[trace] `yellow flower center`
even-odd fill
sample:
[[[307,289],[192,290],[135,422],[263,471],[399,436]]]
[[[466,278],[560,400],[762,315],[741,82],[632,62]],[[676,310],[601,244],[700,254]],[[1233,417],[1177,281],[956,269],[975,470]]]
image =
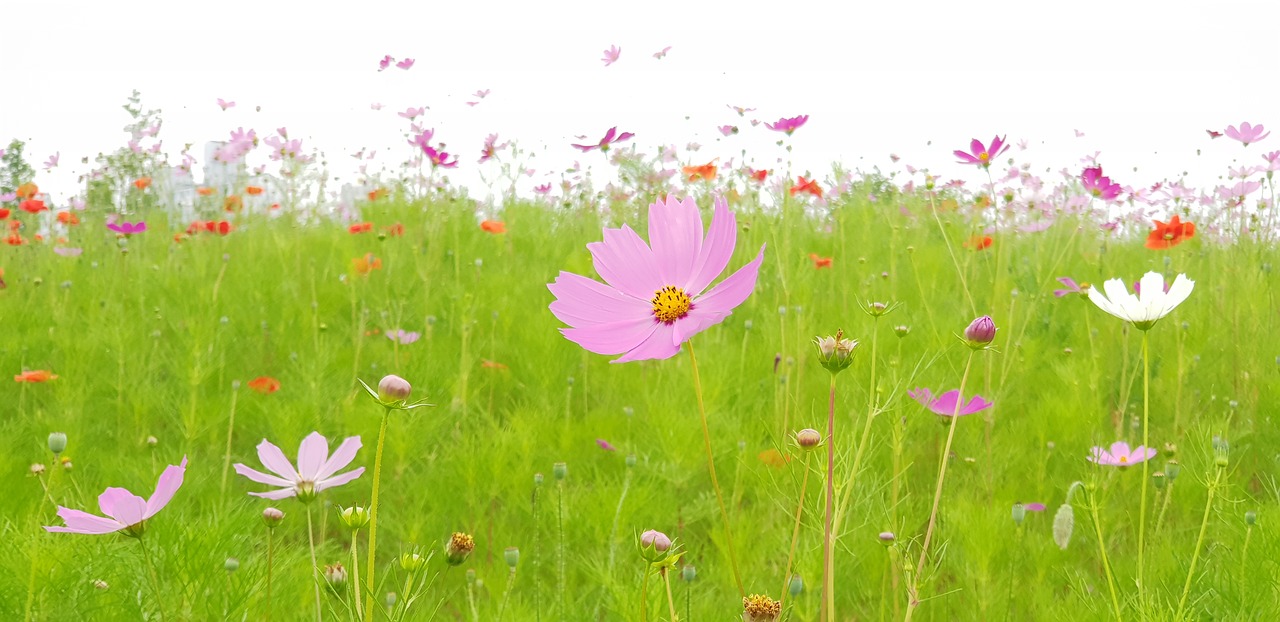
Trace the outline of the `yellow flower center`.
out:
[[[1164,241],[1165,240],[1171,240],[1175,237],[1173,233],[1169,232],[1166,232],[1163,236]]]
[[[1118,460],[1119,460],[1120,463],[1127,463],[1128,461],[1128,457],[1126,456],[1119,456]]]
[[[691,299],[682,289],[672,286],[668,286],[656,291],[652,300],[654,317],[663,323],[670,324],[686,315],[691,307]]]
[[[982,162],[986,162],[989,161],[990,157],[989,153],[987,151],[983,151],[978,155],[978,159]]]

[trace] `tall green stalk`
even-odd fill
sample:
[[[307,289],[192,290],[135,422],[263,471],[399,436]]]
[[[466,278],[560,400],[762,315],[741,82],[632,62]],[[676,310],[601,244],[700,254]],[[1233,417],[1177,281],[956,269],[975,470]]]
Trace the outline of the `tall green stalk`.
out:
[[[381,420],[376,450],[370,507],[369,540],[366,570],[366,581],[364,610],[368,612],[371,620],[374,616],[374,595],[376,591],[375,574],[376,548],[376,541],[381,470],[383,451],[389,415],[392,409],[385,407]]]
[[[1096,496],[1092,491],[1088,491],[1090,511],[1098,543],[1101,559],[1103,563],[1113,607],[1117,622],[1123,622],[1123,618],[1111,565],[1107,556],[1105,542],[1101,528]]]
[[[1143,620],[1146,616],[1145,581],[1145,529],[1150,460],[1144,459],[1142,463],[1142,474],[1140,500],[1140,516],[1138,538],[1138,603]],[[1142,353],[1144,364],[1143,397],[1142,445],[1145,452],[1149,447],[1149,414],[1150,396],[1149,392],[1150,374],[1149,338],[1147,330],[1142,330]]]
[[[1217,463],[1214,478],[1208,488],[1208,494],[1192,559],[1174,620],[1181,620],[1187,601],[1205,536],[1210,514],[1212,509],[1216,491],[1221,482],[1222,476],[1226,469],[1225,459]]]

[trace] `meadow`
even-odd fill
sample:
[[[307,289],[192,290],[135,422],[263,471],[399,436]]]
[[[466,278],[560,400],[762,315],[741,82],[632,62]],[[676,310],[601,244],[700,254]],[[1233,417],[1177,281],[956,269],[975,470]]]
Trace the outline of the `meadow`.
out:
[[[13,242],[0,250],[4,372],[0,445],[6,502],[0,505],[0,617],[6,620],[310,620],[347,620],[768,620],[771,603],[744,612],[743,596],[767,595],[787,620],[1268,620],[1280,611],[1276,536],[1268,528],[1280,499],[1275,411],[1280,370],[1271,171],[1251,171],[1259,185],[1239,195],[1167,185],[1103,199],[1076,170],[1052,188],[1025,172],[975,168],[969,184],[833,170],[814,191],[781,170],[759,184],[751,171],[686,167],[679,176],[646,176],[641,156],[618,147],[622,185],[482,204],[433,177],[427,183],[385,183],[359,202],[356,220],[303,218],[292,207],[236,210],[220,191],[198,206],[201,225],[191,229],[142,183],[112,188],[129,220],[149,223],[140,234],[108,229],[103,205],[73,211],[79,224],[53,220],[62,208],[27,215],[10,196]],[[691,338],[697,354],[616,364],[562,336],[548,287],[562,271],[600,280],[587,245],[625,223],[649,240],[650,204],[669,195],[694,197],[708,227],[719,195],[735,217],[736,246],[720,281],[764,252],[754,289],[732,313]],[[360,477],[301,500],[250,497],[268,489],[238,474],[234,464],[263,469],[255,448],[266,438],[293,461],[300,441],[314,431],[337,443],[358,435]],[[102,535],[51,533],[59,506],[98,513],[98,494],[119,485],[146,499],[164,470],[186,459],[185,476],[170,502],[140,527]],[[1152,326],[1113,317],[1059,280],[1136,283],[1148,271],[1195,281],[1191,296]],[[968,417],[936,414],[911,395],[926,387],[934,396],[962,387],[992,404]],[[340,512],[369,505],[378,483],[376,586],[365,590],[369,525],[353,534]],[[816,339],[838,333],[858,342],[837,374]],[[1153,456],[1112,466],[1096,448],[1142,444],[1145,431]],[[1179,229],[1148,249],[1148,231],[1176,214],[1197,224],[1195,233]],[[411,396],[366,394],[390,373],[412,384]],[[980,315],[993,319],[994,340],[965,332]],[[839,521],[829,529],[824,496],[830,472]],[[373,476],[380,428],[385,430],[379,479]],[[706,467],[711,449],[723,504]],[[284,513],[273,527],[263,520],[268,507]],[[35,240],[38,221],[53,232]]]

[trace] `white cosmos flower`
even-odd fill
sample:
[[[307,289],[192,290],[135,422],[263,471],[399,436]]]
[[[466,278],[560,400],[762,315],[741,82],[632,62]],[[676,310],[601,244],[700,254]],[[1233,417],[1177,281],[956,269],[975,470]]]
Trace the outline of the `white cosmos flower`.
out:
[[[1188,298],[1194,287],[1194,281],[1188,280],[1184,274],[1178,274],[1166,292],[1163,275],[1156,272],[1148,272],[1140,280],[1138,294],[1130,293],[1123,279],[1112,279],[1105,282],[1101,291],[1095,287],[1088,288],[1088,298],[1102,310],[1114,316],[1132,323],[1141,330],[1147,330]]]

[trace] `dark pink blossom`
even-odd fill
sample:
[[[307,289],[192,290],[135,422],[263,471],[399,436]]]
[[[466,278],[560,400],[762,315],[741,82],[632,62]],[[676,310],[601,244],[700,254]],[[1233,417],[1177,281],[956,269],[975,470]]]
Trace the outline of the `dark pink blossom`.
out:
[[[1121,187],[1109,178],[1102,175],[1102,169],[1100,165],[1095,167],[1085,168],[1081,176],[1081,181],[1084,188],[1094,197],[1110,201],[1114,200],[1120,195]]]
[[[806,123],[809,117],[808,115],[802,115],[790,118],[780,118],[776,123],[765,123],[766,128],[775,131],[785,132],[788,135],[790,135]]]
[[[959,390],[952,390],[934,398],[931,390],[926,388],[920,388],[912,391],[908,391],[908,395],[936,414],[948,417],[955,415],[959,394]],[[988,408],[994,404],[975,394],[967,404],[960,407],[958,414],[963,416],[979,412]]]
[[[595,149],[599,149],[607,152],[611,144],[621,142],[628,140],[635,135],[630,132],[623,132],[618,135],[616,126],[609,129],[601,140],[597,144],[589,145],[572,144],[572,146],[584,152],[588,152]]]
[[[1005,152],[1010,148],[1005,143],[1003,137],[995,136],[989,146],[984,145],[979,139],[972,139],[969,152],[957,149],[953,154],[960,158],[959,162],[963,164],[975,164],[983,168],[988,168],[992,160]]]

